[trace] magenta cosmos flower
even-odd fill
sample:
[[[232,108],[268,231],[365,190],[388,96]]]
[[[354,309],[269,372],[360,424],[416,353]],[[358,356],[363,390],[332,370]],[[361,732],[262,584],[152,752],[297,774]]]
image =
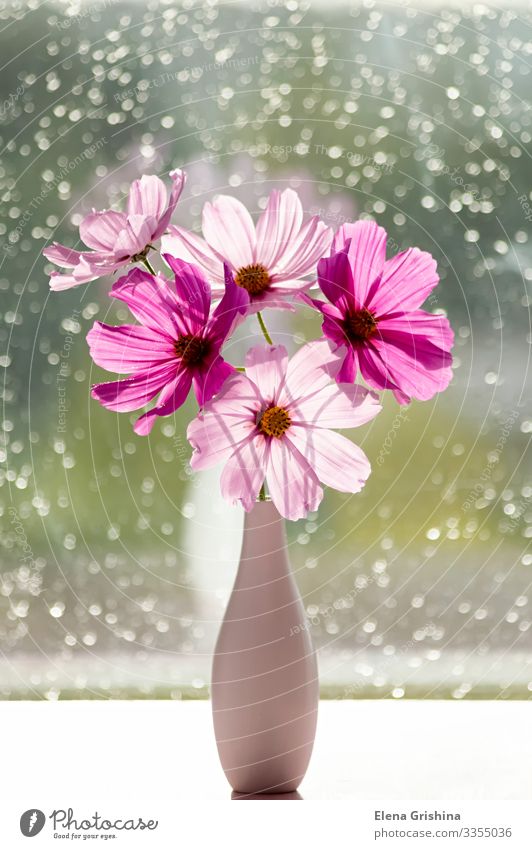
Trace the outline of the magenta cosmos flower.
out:
[[[221,358],[219,351],[241,313],[245,313],[249,300],[247,293],[237,287],[228,272],[225,295],[210,316],[211,296],[210,287],[199,270],[185,262],[165,257],[175,273],[175,293],[168,281],[137,268],[116,282],[110,294],[127,304],[140,325],[110,326],[97,321],[87,336],[92,359],[106,370],[132,375],[114,382],[96,384],[91,393],[104,407],[117,412],[128,412],[142,408],[159,393],[157,405],[138,419],[134,427],[137,434],[145,435],[151,430],[156,416],[168,416],[185,402],[192,384],[198,402],[201,406],[217,392],[234,368]]]
[[[391,389],[399,403],[406,404],[413,398],[427,400],[447,387],[452,377],[450,351],[455,337],[447,318],[418,309],[439,281],[435,261],[431,255],[416,248],[409,248],[386,261],[386,231],[374,222],[363,221],[344,225],[335,236],[330,257],[322,259],[318,266],[318,283],[329,303],[302,295],[303,299],[319,310],[324,316],[323,327],[324,335],[343,349],[343,362],[337,378],[340,382],[352,382],[359,371],[369,385],[379,390]]]
[[[301,203],[295,191],[287,189],[281,192],[275,190],[270,194],[267,206],[255,226],[250,214],[241,202],[229,196],[220,196],[203,207],[202,227],[205,240],[180,227],[172,226],[163,241],[163,251],[201,265],[212,285],[214,297],[220,297],[223,291],[223,263],[229,264],[237,285],[249,291],[252,312],[266,307],[290,308],[284,298],[311,285],[301,279],[315,271],[317,262],[328,250],[333,235],[330,230],[316,215],[303,225],[303,212]]]
[[[209,402],[201,414],[189,425],[187,436],[194,449],[191,465],[194,470],[208,468],[223,460],[227,461],[221,477],[222,496],[233,503],[240,501],[246,511],[251,510],[266,478],[270,496],[278,510],[285,518],[295,520],[318,508],[324,494],[320,482],[344,492],[359,492],[370,473],[370,464],[362,450],[330,428],[351,428],[369,421],[382,409],[374,395],[360,386],[335,384],[331,379],[342,361],[325,340],[305,345],[289,362],[284,346],[256,346],[247,353],[245,375],[236,373],[227,380],[218,396]]]
[[[42,251],[45,257],[58,266],[72,270],[63,274],[55,271],[51,273],[50,286],[54,291],[64,290],[93,280],[113,272],[131,262],[139,262],[145,259],[153,242],[159,239],[167,228],[183,188],[186,176],[180,169],[170,172],[172,187],[169,199],[164,183],[158,177],[145,175],[132,183],[129,193],[127,212],[105,211],[94,211],[84,218],[79,229],[81,239],[91,250],[80,252],[55,243]]]

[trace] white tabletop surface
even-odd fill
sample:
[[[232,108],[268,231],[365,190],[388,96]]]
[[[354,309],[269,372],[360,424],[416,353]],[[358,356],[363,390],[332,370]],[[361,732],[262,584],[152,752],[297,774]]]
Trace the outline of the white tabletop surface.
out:
[[[303,800],[364,799],[409,799],[520,800],[532,798],[532,736],[531,705],[527,702],[494,702],[382,701],[334,701],[321,703],[316,744],[311,764],[300,790]],[[217,758],[208,702],[136,701],[68,701],[62,702],[5,702],[0,705],[2,761],[0,790],[3,800],[19,798],[22,785],[27,799],[41,797],[43,788],[50,788],[57,798],[75,791],[76,799],[103,798],[178,800],[228,800],[231,793]]]

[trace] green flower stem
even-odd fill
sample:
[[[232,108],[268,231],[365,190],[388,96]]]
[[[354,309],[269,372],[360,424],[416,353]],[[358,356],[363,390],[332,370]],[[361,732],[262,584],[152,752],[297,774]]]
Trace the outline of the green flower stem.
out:
[[[266,340],[269,345],[273,345],[273,342],[266,327],[260,311],[257,314],[258,321],[264,336]]]
[[[147,257],[145,257],[142,261],[145,266],[149,272],[150,274],[155,275],[156,273],[154,269],[149,261]]]
[[[273,345],[273,342],[266,327],[260,311],[257,314],[258,321],[261,328],[263,334],[266,340],[269,345]],[[267,499],[265,488],[265,484],[264,481],[259,491],[258,500],[260,502],[265,502]]]

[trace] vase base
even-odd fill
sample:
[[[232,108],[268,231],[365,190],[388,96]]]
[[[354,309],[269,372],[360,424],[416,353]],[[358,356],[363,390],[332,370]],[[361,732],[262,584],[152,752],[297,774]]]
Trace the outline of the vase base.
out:
[[[239,781],[234,774],[231,778],[226,772],[226,776],[233,789],[233,792],[242,796],[248,796],[252,795],[261,796],[266,794],[277,795],[283,795],[296,792],[304,777],[304,773],[288,779],[272,775],[258,775],[253,777],[249,776],[246,780],[242,775]]]
[[[248,793],[241,793],[233,789],[231,796],[231,800],[302,800],[303,798],[297,790],[281,792]]]

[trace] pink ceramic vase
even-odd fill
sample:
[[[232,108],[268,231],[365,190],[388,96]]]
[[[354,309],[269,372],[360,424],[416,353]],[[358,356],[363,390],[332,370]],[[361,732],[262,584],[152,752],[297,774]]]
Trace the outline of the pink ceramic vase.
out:
[[[314,742],[319,696],[317,666],[300,595],[291,572],[286,550],[284,523],[271,501],[257,503],[252,511],[245,516],[244,535],[239,569],[215,649],[212,678],[212,703],[215,734],[221,763],[227,778],[234,790],[245,794],[294,792],[306,773]]]

